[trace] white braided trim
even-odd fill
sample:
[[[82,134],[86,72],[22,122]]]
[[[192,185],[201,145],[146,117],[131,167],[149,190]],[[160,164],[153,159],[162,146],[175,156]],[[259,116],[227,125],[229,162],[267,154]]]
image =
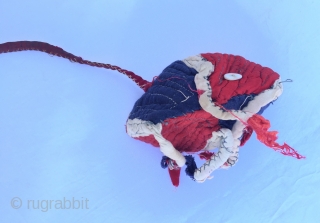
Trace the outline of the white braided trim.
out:
[[[213,155],[211,156],[210,160],[206,161],[200,168],[196,169],[195,174],[194,172],[194,177],[197,182],[203,182],[210,177],[210,174],[215,170],[219,168],[232,156],[237,156],[235,147],[239,147],[239,142],[235,141],[233,137],[231,130],[224,128],[222,128],[217,132],[219,137],[221,138],[221,142],[219,151]]]
[[[156,125],[149,121],[146,121],[138,119],[128,119],[126,126],[127,128],[127,134],[132,137],[134,138],[146,136],[153,135],[158,142],[159,143],[161,152],[166,156],[173,160],[175,160],[178,165],[178,166],[182,167],[186,162],[185,158],[180,152],[175,149],[171,142],[167,140],[161,135],[162,127],[161,123],[156,124]]]

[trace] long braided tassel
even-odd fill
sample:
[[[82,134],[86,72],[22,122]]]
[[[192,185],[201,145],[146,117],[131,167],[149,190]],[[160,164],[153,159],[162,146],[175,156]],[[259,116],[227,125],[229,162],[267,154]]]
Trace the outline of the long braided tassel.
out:
[[[18,41],[16,42],[8,42],[0,44],[0,54],[3,53],[22,51],[33,50],[38,51],[45,52],[52,55],[65,58],[70,60],[70,61],[88,65],[90,66],[99,67],[107,69],[116,70],[119,72],[124,74],[134,81],[139,87],[145,91],[151,86],[151,83],[145,80],[132,72],[113,65],[102,63],[93,62],[88,60],[85,60],[81,58],[63,50],[63,49],[44,42],[34,41]]]

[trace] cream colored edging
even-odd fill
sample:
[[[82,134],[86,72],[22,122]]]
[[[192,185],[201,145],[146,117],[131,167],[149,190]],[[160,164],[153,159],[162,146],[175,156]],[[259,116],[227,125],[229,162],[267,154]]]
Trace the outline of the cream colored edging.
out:
[[[141,137],[146,136],[153,135],[158,142],[160,146],[160,149],[163,154],[171,159],[176,161],[177,165],[181,167],[185,164],[186,160],[184,156],[178,151],[175,149],[171,142],[167,140],[161,135],[162,127],[161,123],[156,124],[156,125],[149,121],[146,121],[138,119],[128,119],[126,126],[127,128],[127,134],[132,137]]]

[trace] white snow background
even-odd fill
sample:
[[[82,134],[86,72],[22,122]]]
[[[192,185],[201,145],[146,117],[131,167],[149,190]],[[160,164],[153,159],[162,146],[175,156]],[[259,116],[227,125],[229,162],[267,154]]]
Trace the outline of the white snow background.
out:
[[[135,102],[144,92],[129,79],[118,72],[78,64],[40,52],[19,52],[0,55],[0,223],[83,223],[129,223],[197,223],[215,222],[220,223],[320,223],[320,101],[320,1],[265,0],[203,1],[95,0],[66,0],[42,1],[0,0],[0,43],[23,40],[36,40],[50,43],[85,59],[116,65],[132,71],[148,80],[161,73],[164,68],[174,61],[204,52],[218,52],[240,55],[252,61],[271,68],[280,74],[283,80],[290,78],[294,83],[284,83],[284,93],[263,115],[271,121],[271,129],[279,131],[279,143],[286,142],[308,158],[300,160],[284,156],[261,144],[254,135],[240,151],[240,159],[237,165],[229,170],[218,170],[213,173],[215,178],[202,184],[194,183],[182,170],[180,186],[176,189],[171,185],[168,173],[160,167],[161,154],[158,149],[129,137],[125,131],[125,122]],[[52,201],[64,200],[88,201],[86,207],[75,209],[46,208],[46,201]],[[42,207],[34,208],[30,202],[42,202]],[[20,200],[22,206],[17,209]]]

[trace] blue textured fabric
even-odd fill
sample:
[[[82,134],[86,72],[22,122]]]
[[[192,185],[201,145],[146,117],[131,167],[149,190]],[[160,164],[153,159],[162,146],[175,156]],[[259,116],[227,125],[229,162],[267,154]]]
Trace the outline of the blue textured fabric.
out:
[[[150,121],[155,124],[162,122],[167,119],[176,117],[202,109],[198,101],[198,93],[193,91],[190,89],[197,90],[194,82],[194,78],[197,73],[196,69],[190,68],[181,61],[176,61],[164,69],[162,73],[157,78],[150,87],[135,104],[133,109],[129,115],[129,119],[139,118],[143,120]]]
[[[251,94],[249,95],[240,95],[232,97],[228,102],[222,105],[225,108],[229,110],[231,109],[235,110],[239,110],[242,109],[247,106],[250,101],[256,96],[255,94]],[[219,120],[219,124],[221,127],[222,128],[226,128],[232,130],[233,125],[235,124],[236,120]],[[260,109],[260,110],[257,114],[261,115],[263,113],[265,109],[269,107],[269,106],[272,102],[268,104]]]

